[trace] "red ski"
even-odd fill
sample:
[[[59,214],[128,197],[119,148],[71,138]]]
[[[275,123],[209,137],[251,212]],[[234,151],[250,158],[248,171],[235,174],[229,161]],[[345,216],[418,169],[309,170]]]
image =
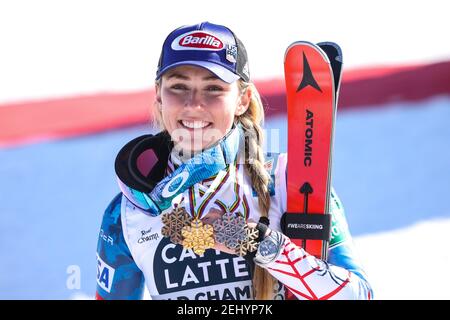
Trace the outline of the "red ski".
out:
[[[329,202],[331,186],[331,157],[336,104],[333,71],[327,56],[320,47],[308,42],[294,42],[286,51],[284,64],[286,85],[288,128],[287,200],[287,212],[284,216],[282,224],[285,234],[310,254],[326,261],[330,234],[331,217],[329,213]]]

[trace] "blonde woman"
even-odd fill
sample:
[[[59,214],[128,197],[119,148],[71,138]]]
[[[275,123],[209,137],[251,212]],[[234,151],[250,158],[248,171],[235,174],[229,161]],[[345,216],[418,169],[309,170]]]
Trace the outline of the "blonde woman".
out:
[[[154,117],[161,130],[157,135],[145,135],[132,140],[122,148],[117,157],[115,167],[121,192],[112,200],[104,215],[98,243],[97,299],[142,299],[145,286],[153,299],[283,299],[289,295],[299,299],[371,299],[372,292],[363,270],[354,256],[351,239],[340,200],[332,192],[331,207],[334,227],[340,230],[339,240],[331,243],[327,262],[318,259],[294,244],[280,230],[280,219],[286,208],[286,154],[264,154],[262,147],[262,124],[264,111],[256,88],[251,84],[246,50],[241,42],[228,27],[205,22],[197,25],[181,27],[170,33],[164,42],[156,76],[156,100],[154,106]]]

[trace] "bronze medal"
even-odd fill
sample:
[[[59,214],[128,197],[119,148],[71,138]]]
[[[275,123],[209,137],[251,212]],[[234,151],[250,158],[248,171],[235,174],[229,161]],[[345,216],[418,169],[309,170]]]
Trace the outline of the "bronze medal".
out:
[[[246,238],[245,240],[240,242],[238,247],[236,251],[236,254],[240,256],[244,256],[249,253],[252,252],[256,251],[258,247],[258,243],[257,240],[259,235],[259,231],[255,228],[257,227],[249,228],[247,224],[246,226],[245,224],[245,230]]]
[[[161,218],[163,223],[162,234],[164,237],[168,237],[172,243],[177,244],[182,244],[183,239],[182,238],[182,230],[185,226],[189,226],[192,220],[192,219],[186,210],[182,206],[176,205],[172,212],[163,214]]]

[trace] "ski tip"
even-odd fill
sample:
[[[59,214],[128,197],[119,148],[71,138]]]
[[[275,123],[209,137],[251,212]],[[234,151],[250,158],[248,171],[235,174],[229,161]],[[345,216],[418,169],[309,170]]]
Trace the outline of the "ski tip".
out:
[[[305,45],[313,47],[316,46],[312,43],[307,41],[296,41],[292,43],[291,43],[287,48],[285,52],[284,59],[285,62],[286,60],[286,58],[290,50],[295,47],[301,45]]]
[[[329,50],[330,49],[335,51],[335,60],[341,63],[343,63],[343,58],[342,51],[340,47],[337,43],[329,41],[323,41],[325,42],[320,42],[316,44],[325,51]]]
[[[313,48],[322,54],[322,55],[326,60],[330,60],[328,58],[328,56],[320,46],[311,42],[307,41],[295,41],[288,46],[285,52],[284,61],[285,62],[286,62],[286,58],[288,54],[291,49],[297,46],[308,46]]]

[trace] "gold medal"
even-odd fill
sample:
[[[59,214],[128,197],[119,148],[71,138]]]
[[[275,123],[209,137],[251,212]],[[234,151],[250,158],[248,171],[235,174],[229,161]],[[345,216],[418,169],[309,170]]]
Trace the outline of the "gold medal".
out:
[[[176,205],[172,212],[163,214],[161,218],[164,225],[162,229],[162,236],[170,238],[171,243],[178,244],[182,244],[183,239],[182,238],[182,230],[185,226],[189,226],[192,220],[192,219],[183,206]]]
[[[182,243],[184,248],[188,249],[192,249],[196,254],[200,255],[204,253],[206,249],[213,248],[215,244],[213,234],[213,227],[207,224],[205,225],[197,218],[190,222],[190,226],[186,226],[182,228],[182,235],[184,239]]]

